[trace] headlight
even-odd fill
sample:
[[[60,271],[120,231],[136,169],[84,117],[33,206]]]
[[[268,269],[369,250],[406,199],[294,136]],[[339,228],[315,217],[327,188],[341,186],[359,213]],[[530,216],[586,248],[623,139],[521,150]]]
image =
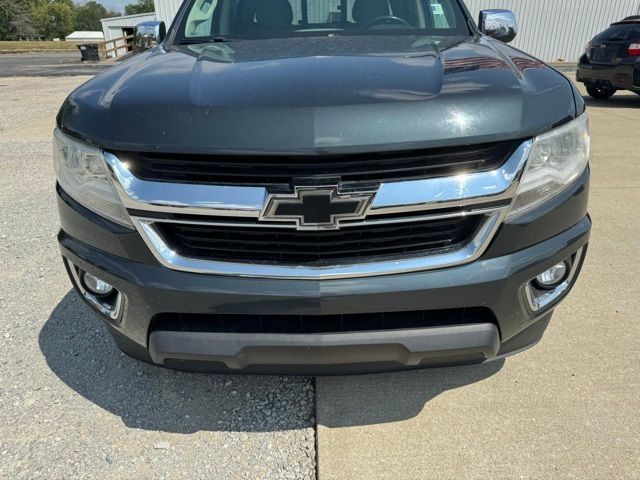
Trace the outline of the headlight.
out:
[[[526,212],[550,199],[560,193],[581,175],[588,164],[590,140],[587,113],[565,125],[535,138],[511,211],[507,218],[511,219]]]
[[[133,228],[130,218],[121,203],[110,181],[106,165],[101,150],[97,148],[77,141],[63,134],[60,130],[56,129],[54,133],[53,152],[53,163],[59,184],[67,194],[79,203],[98,214],[122,225]]]

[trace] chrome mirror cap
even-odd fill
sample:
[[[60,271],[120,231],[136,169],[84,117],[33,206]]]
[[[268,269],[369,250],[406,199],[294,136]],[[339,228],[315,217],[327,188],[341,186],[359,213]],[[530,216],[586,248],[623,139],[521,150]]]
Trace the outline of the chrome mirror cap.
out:
[[[136,26],[134,40],[134,51],[141,52],[154,47],[161,43],[166,35],[166,27],[164,22],[160,21],[149,21],[141,23]]]
[[[479,28],[482,33],[505,43],[509,43],[516,37],[517,31],[517,23],[515,15],[512,11],[503,9],[488,9],[480,12],[479,21]]]

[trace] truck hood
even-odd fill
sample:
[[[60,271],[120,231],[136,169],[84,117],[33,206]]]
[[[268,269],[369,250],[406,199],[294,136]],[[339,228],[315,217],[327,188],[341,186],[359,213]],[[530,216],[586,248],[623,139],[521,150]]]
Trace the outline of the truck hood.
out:
[[[530,137],[576,116],[573,92],[568,80],[546,65],[494,40],[475,38],[436,44],[422,36],[379,36],[249,40],[154,49],[113,68],[81,86],[67,98],[58,115],[58,126],[69,134],[107,149],[196,153],[220,152],[311,153],[434,147]]]

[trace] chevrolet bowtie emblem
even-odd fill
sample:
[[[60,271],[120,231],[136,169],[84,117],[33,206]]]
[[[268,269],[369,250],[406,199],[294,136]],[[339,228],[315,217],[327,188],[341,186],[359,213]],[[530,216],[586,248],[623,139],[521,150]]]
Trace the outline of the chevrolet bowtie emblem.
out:
[[[294,222],[298,230],[309,230],[338,229],[341,221],[363,219],[373,198],[373,193],[340,194],[337,187],[296,187],[294,194],[273,194],[269,196],[262,213],[260,220],[272,222]]]

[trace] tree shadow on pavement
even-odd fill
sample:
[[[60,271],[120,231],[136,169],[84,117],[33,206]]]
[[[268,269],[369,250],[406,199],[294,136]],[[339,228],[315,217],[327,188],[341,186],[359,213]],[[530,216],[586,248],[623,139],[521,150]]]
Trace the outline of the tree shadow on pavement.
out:
[[[484,380],[497,373],[504,365],[504,358],[486,364],[419,370],[369,376],[347,377],[328,377],[318,379],[316,389],[318,423],[331,428],[369,425],[403,421],[410,419],[420,414],[427,403],[442,393]]]
[[[314,407],[312,379],[302,377],[244,376],[201,374],[175,371],[144,363],[126,356],[119,351],[102,323],[72,290],[63,298],[53,311],[39,334],[39,344],[49,367],[66,385],[96,405],[120,417],[126,426],[147,430],[186,433],[205,431],[262,432],[310,428],[314,426]]]

